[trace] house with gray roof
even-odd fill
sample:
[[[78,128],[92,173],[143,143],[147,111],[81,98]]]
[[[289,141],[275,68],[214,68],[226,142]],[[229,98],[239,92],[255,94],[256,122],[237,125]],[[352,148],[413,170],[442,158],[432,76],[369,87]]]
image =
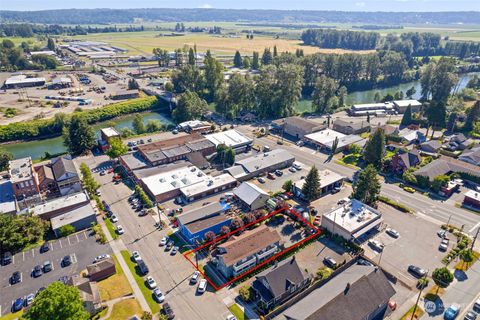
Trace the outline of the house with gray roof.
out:
[[[52,168],[53,174],[55,178],[56,183],[61,195],[65,195],[80,192],[82,189],[80,179],[75,165],[70,155],[66,155],[52,159],[50,166]]]
[[[427,177],[431,182],[437,176],[449,174],[454,173],[464,173],[471,176],[480,177],[480,171],[478,166],[469,163],[445,156],[443,156],[440,158],[435,160],[415,171],[414,174],[416,176],[420,176]]]
[[[243,182],[241,185],[233,190],[233,193],[238,200],[246,207],[250,210],[255,210],[260,208],[264,206],[269,198],[269,194],[259,187],[252,183],[247,182]]]
[[[264,306],[268,309],[272,308],[286,301],[307,287],[311,283],[312,276],[300,268],[296,261],[295,256],[291,258],[285,260],[258,274],[252,284],[252,288],[255,293],[255,299],[260,306]]]
[[[355,264],[330,279],[327,283],[315,290],[302,299],[298,301],[275,318],[285,320],[316,320],[320,319],[337,320],[351,320],[366,319],[371,320],[384,319],[388,312],[388,302],[396,292],[381,269],[374,266],[366,266]]]
[[[478,146],[476,147],[465,151],[460,155],[458,159],[465,162],[475,165],[480,166],[480,146]]]
[[[419,149],[423,152],[429,154],[436,154],[442,146],[438,140],[431,140],[420,144],[420,145]]]

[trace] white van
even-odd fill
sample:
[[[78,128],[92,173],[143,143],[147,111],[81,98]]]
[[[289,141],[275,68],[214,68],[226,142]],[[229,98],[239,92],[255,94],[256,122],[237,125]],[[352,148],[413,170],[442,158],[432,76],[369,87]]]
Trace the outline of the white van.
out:
[[[294,162],[292,166],[292,167],[296,169],[297,171],[302,169],[301,164],[297,162]]]

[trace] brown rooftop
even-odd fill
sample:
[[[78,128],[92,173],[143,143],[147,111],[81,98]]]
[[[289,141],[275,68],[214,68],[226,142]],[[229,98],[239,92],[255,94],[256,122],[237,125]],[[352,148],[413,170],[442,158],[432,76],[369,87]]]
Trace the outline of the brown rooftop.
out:
[[[138,146],[139,150],[145,153],[149,153],[181,145],[183,145],[189,142],[205,139],[201,134],[197,133],[188,134],[182,135],[169,139],[165,140],[157,141],[147,144]]]
[[[251,231],[247,231],[241,235],[231,240],[220,246],[226,250],[226,253],[222,255],[225,265],[230,265],[250,255],[259,251],[264,248],[281,240],[280,236],[277,231],[269,228],[265,225],[261,225],[261,226]]]
[[[208,217],[207,218],[195,221],[188,224],[186,226],[191,233],[195,233],[197,232],[205,229],[230,219],[226,215],[222,214],[219,214],[219,215]]]

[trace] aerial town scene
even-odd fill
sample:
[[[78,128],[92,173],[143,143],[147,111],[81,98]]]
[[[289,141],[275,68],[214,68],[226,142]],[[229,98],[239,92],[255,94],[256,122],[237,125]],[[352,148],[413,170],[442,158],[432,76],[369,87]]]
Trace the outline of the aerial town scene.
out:
[[[476,0],[426,0],[250,1],[211,0],[207,3],[191,0],[175,3],[163,1],[18,0],[0,3],[0,320],[253,320],[480,320],[480,3]]]

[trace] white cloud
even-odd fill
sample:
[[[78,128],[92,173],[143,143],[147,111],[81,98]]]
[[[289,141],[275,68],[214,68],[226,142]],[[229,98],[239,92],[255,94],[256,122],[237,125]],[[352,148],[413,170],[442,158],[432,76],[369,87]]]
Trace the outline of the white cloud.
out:
[[[355,6],[360,7],[365,7],[366,3],[364,2],[357,2],[356,1]]]
[[[213,7],[209,4],[203,4],[199,6],[199,8],[203,8],[206,9],[211,8]]]

